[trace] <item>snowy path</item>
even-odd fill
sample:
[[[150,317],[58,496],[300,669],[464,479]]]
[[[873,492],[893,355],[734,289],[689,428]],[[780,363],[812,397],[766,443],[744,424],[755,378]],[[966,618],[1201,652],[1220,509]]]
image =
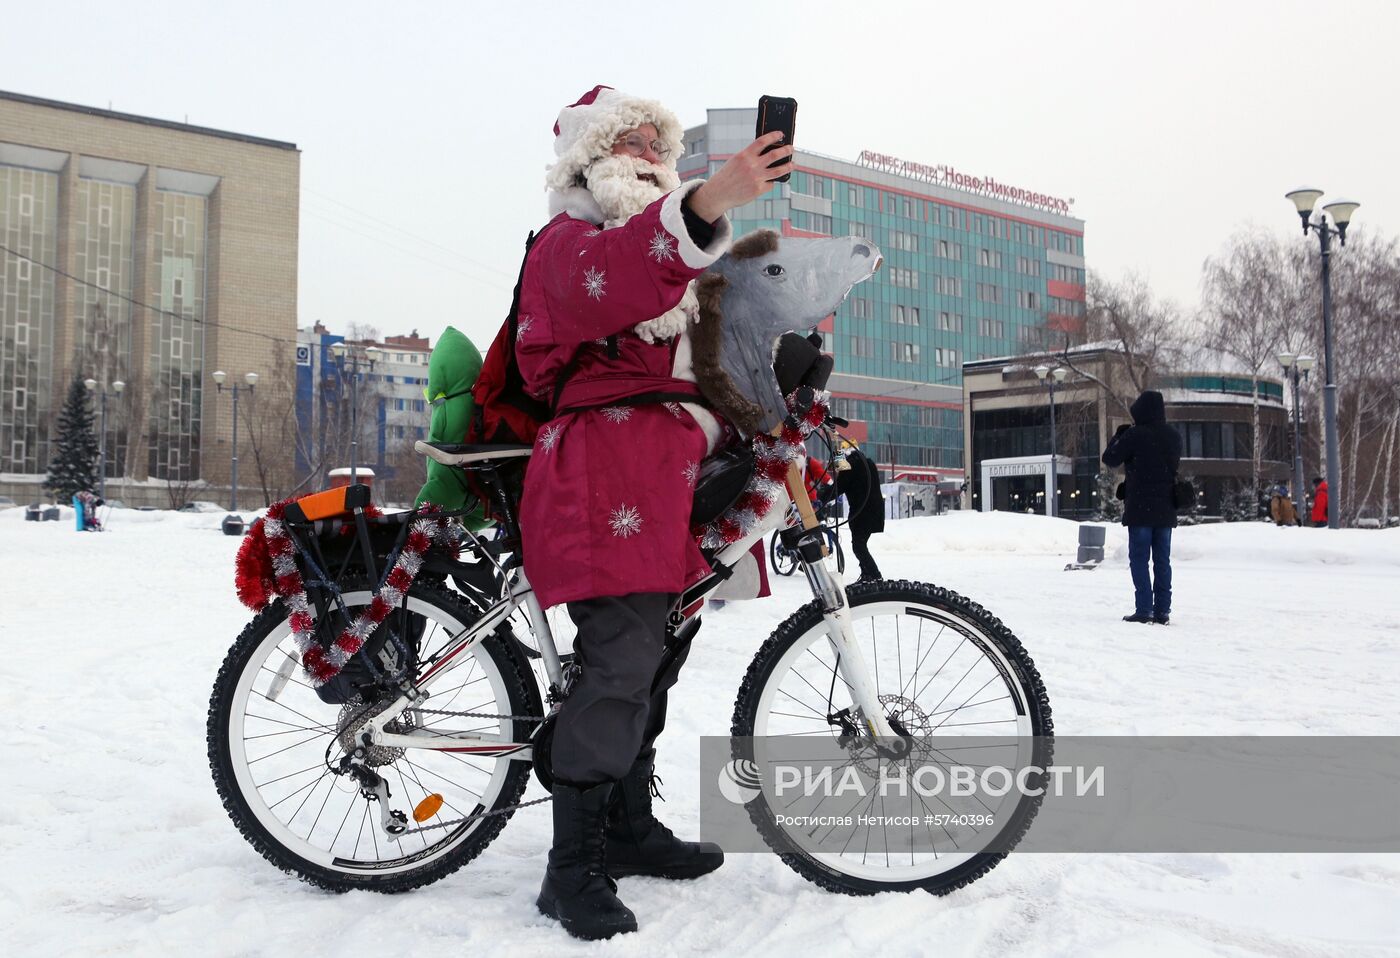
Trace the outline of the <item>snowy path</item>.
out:
[[[116,512],[107,535],[78,535],[68,523],[26,523],[13,509],[0,514],[0,707],[11,731],[6,765],[19,779],[0,805],[0,938],[12,955],[312,955],[344,952],[497,955],[600,953],[648,956],[701,953],[940,955],[1400,955],[1400,855],[1020,855],[952,897],[888,895],[856,900],[825,894],[767,856],[732,856],[722,871],[692,884],[625,879],[621,891],[642,922],[641,933],[607,944],[576,944],[533,911],[549,825],[539,808],[522,812],[477,862],[436,885],[404,897],[324,894],[278,873],[245,845],[220,808],[205,765],[204,712],[217,664],[248,616],[232,595],[232,560],[237,541],[217,534],[218,516]],[[960,515],[899,523],[873,543],[886,576],[933,580],[973,597],[997,612],[1025,642],[1045,677],[1060,734],[1400,734],[1400,533],[1279,529],[1266,525],[1198,527],[1177,532],[1176,607],[1169,629],[1121,624],[1132,600],[1119,529],[1110,529],[1110,561],[1096,572],[1064,573],[1075,544],[1073,524],[1037,517]],[[738,680],[762,637],[804,599],[802,581],[778,580],[776,597],[710,613],[675,696],[660,758],[666,817],[684,834],[696,815],[697,735],[726,733]]]

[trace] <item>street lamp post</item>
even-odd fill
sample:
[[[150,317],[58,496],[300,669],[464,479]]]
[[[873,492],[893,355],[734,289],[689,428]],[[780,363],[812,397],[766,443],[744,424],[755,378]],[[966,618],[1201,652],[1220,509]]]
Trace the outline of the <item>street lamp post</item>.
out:
[[[1330,273],[1331,237],[1336,236],[1344,247],[1349,220],[1360,204],[1349,200],[1335,200],[1322,207],[1322,212],[1313,218],[1314,207],[1324,192],[1313,188],[1298,188],[1286,194],[1286,198],[1293,202],[1301,219],[1304,235],[1311,230],[1318,236],[1321,252],[1322,312],[1324,332],[1324,360],[1325,364],[1324,409],[1326,460],[1326,477],[1328,488],[1328,527],[1334,529],[1340,528],[1340,496],[1340,462],[1331,304]],[[1328,223],[1328,213],[1333,223]]]
[[[1052,368],[1042,364],[1034,368],[1035,375],[1049,388],[1051,464],[1051,478],[1046,497],[1047,501],[1046,515],[1053,517],[1058,515],[1058,501],[1057,435],[1054,391],[1056,383],[1063,383],[1069,371],[1061,365]]]
[[[90,393],[96,393],[99,397],[100,416],[99,431],[99,497],[105,500],[105,481],[106,463],[105,446],[107,431],[107,402],[108,392],[104,385],[99,393],[97,380],[93,379],[86,379],[84,384]],[[111,385],[113,394],[119,397],[125,387],[125,383],[121,381],[114,381]]]
[[[1300,429],[1300,382],[1307,379],[1309,373],[1316,363],[1312,356],[1280,352],[1277,358],[1291,381],[1293,408],[1294,482],[1293,500],[1300,506],[1304,499],[1304,473]]]
[[[238,448],[237,441],[239,384],[235,382],[231,385],[232,399],[232,448],[231,471],[231,497],[230,512],[237,512],[238,470]],[[260,377],[257,373],[249,372],[243,376],[248,392],[253,390]],[[217,370],[212,375],[218,391],[222,392],[227,375],[223,370]]]
[[[364,350],[364,358],[354,354],[343,340],[331,346],[331,351],[335,357],[339,376],[343,382],[346,377],[346,369],[348,365],[351,396],[350,484],[355,484],[357,480],[357,447],[358,443],[357,422],[357,381],[361,369],[372,370],[381,352],[376,346],[370,346]]]

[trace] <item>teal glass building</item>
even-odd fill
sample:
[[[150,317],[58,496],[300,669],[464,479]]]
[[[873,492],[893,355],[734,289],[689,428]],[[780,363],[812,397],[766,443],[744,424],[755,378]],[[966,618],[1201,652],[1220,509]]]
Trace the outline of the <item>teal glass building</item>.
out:
[[[791,181],[732,213],[736,235],[769,228],[785,236],[863,236],[881,248],[885,264],[872,280],[856,287],[838,312],[821,326],[827,351],[834,354],[833,411],[853,421],[850,433],[880,465],[884,479],[962,484],[964,476],[962,363],[1035,349],[1057,330],[1075,331],[1082,323],[1084,296],[1083,222],[1070,215],[1070,202],[946,167],[909,162],[867,151],[855,162],[804,150],[800,125]],[[754,138],[756,108],[707,110],[707,123],[687,130],[679,168],[682,180],[709,175]]]

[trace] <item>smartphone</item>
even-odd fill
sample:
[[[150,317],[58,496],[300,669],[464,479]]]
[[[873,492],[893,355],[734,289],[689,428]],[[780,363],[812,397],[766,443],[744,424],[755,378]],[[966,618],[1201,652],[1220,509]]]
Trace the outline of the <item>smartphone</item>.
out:
[[[784,133],[784,139],[779,143],[764,150],[765,154],[778,146],[793,144],[794,139],[797,104],[796,99],[763,95],[759,100],[755,139],[767,133],[780,130]],[[786,157],[769,166],[773,168],[789,164],[792,158]],[[791,175],[790,171],[776,178],[774,182],[788,182]]]

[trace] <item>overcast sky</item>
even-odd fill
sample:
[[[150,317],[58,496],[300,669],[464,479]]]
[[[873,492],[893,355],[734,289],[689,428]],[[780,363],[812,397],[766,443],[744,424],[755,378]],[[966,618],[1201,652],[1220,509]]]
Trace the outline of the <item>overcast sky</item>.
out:
[[[545,220],[542,180],[558,109],[598,82],[664,101],[687,127],[704,121],[706,107],[750,106],[765,92],[799,100],[798,145],[853,161],[864,147],[1076,200],[1073,213],[1086,221],[1086,263],[1112,279],[1137,270],[1163,295],[1195,305],[1201,266],[1232,230],[1253,224],[1303,239],[1283,192],[1304,182],[1363,203],[1355,222],[1391,235],[1400,230],[1400,134],[1397,130],[1399,4],[1348,2],[862,2],[561,3],[281,2],[93,4],[50,0],[12,3],[0,41],[0,89],[295,142],[302,151],[299,325],[321,320],[336,330],[363,322],[390,334],[458,325],[484,348],[506,312],[526,233]]]

